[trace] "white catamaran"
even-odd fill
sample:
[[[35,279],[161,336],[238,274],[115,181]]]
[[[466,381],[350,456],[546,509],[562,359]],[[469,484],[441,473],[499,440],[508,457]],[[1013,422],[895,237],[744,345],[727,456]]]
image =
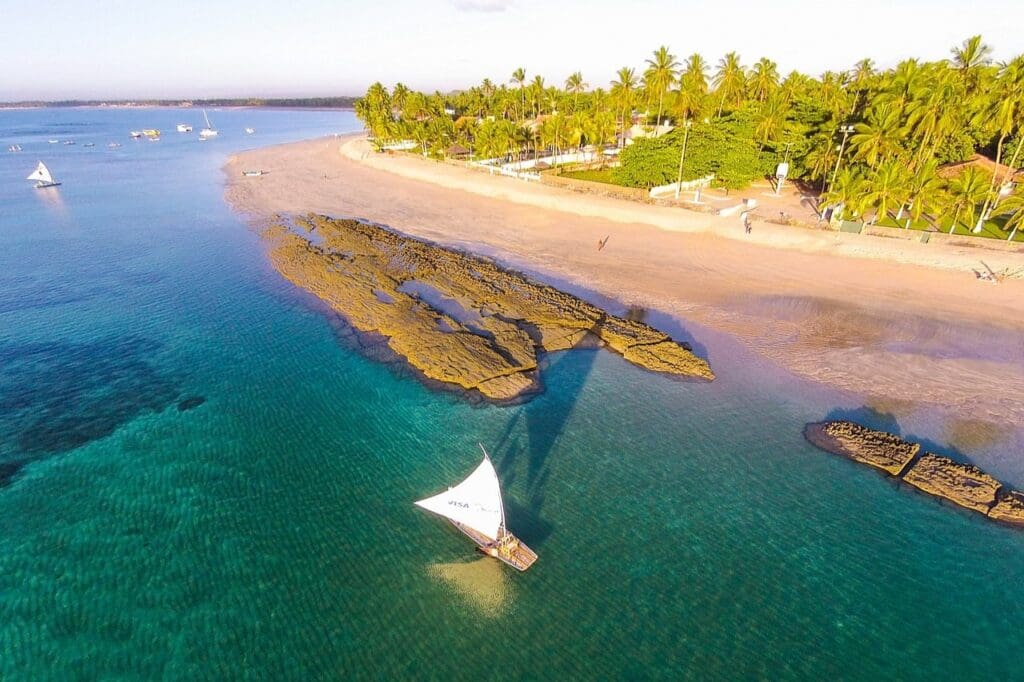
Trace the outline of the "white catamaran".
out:
[[[537,559],[537,555],[506,528],[504,510],[498,477],[485,449],[484,459],[468,477],[456,486],[440,494],[415,502],[420,507],[446,518],[478,545],[481,552],[498,559],[520,571],[526,571]]]
[[[37,181],[34,188],[46,188],[59,186],[61,183],[54,180],[50,172],[43,162],[40,161],[36,169],[25,179]]]
[[[208,117],[205,108],[203,114],[206,125],[200,132],[199,137],[201,140],[205,140],[214,137],[218,135],[218,131],[213,128]]]

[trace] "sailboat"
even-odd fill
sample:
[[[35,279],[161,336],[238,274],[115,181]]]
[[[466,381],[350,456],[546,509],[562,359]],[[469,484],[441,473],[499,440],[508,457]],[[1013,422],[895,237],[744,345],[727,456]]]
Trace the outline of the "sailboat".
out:
[[[484,455],[483,461],[465,480],[444,492],[415,502],[417,506],[448,519],[451,523],[475,542],[482,553],[498,559],[519,571],[526,571],[537,559],[538,555],[507,530],[500,488],[496,472],[487,452],[481,445]]]
[[[199,137],[202,141],[218,135],[218,131],[212,127],[205,109],[204,108],[203,114],[206,125],[200,132]]]
[[[62,183],[54,181],[48,169],[43,162],[40,161],[35,171],[30,174],[26,179],[37,181],[35,187],[36,189],[42,188],[55,187],[60,185]]]

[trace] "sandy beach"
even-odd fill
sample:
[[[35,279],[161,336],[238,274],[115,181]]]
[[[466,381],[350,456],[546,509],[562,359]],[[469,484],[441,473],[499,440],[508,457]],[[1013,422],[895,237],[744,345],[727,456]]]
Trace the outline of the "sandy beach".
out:
[[[228,202],[257,223],[277,213],[315,213],[368,219],[418,237],[492,256],[505,263],[615,300],[672,315],[684,329],[691,321],[735,336],[756,352],[799,375],[863,395],[880,409],[920,402],[945,406],[973,420],[1024,425],[1024,279],[1008,279],[995,286],[974,279],[980,258],[997,271],[1024,272],[1024,254],[928,244],[755,223],[752,234],[744,234],[739,220],[570,192],[414,158],[373,154],[362,137],[322,139],[249,151],[232,157],[226,166]],[[244,168],[268,171],[261,177],[242,177]],[[597,243],[608,236],[607,247],[598,251]]]

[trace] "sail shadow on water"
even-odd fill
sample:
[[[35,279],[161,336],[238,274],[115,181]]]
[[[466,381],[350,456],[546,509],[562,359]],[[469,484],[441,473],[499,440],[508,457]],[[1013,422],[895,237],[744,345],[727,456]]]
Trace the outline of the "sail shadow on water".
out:
[[[511,490],[517,475],[525,469],[525,499],[521,505],[512,495],[504,500],[509,516],[515,520],[523,535],[535,542],[543,541],[552,532],[552,524],[542,516],[546,485],[550,475],[550,459],[589,378],[598,354],[596,335],[593,328],[590,333],[583,336],[572,349],[547,355],[544,359],[543,374],[550,377],[559,376],[557,385],[551,382],[543,395],[516,408],[495,448],[501,455],[498,470],[504,489]],[[520,443],[521,425],[525,421],[526,447]]]

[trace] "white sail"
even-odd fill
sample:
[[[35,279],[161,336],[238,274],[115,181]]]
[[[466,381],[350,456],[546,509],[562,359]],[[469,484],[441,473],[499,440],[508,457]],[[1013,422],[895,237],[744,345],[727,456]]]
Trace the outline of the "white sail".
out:
[[[504,521],[500,488],[496,472],[489,458],[485,457],[479,466],[461,483],[445,492],[416,502],[416,505],[468,527],[491,539],[497,539]]]
[[[50,171],[41,160],[39,164],[29,177],[25,178],[27,180],[38,180],[41,182],[49,183],[53,181],[53,177],[50,173]]]
[[[36,180],[48,185],[53,182],[51,174],[43,162],[39,162],[36,170],[29,175],[26,179],[29,180]]]

